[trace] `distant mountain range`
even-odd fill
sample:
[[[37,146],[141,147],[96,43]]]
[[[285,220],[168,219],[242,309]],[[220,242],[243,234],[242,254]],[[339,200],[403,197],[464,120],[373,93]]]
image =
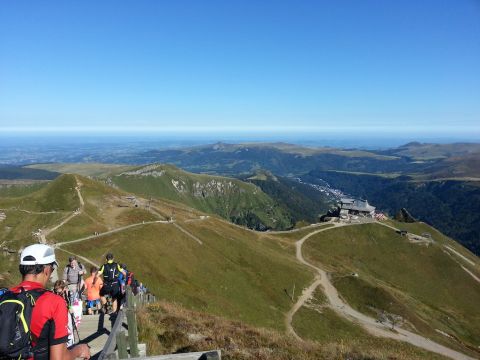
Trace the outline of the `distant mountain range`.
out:
[[[418,219],[429,223],[460,242],[476,253],[480,253],[480,221],[478,208],[480,193],[480,144],[459,143],[455,144],[432,144],[410,143],[394,149],[369,151],[354,149],[340,149],[327,147],[313,148],[283,143],[255,143],[235,144],[217,143],[186,148],[163,150],[151,150],[118,155],[113,162],[131,164],[170,163],[184,170],[196,173],[234,177],[255,184],[276,203],[278,211],[288,212],[289,221],[283,220],[277,223],[285,227],[292,226],[299,221],[312,222],[336,200],[319,191],[319,186],[334,189],[352,196],[365,197],[379,209],[392,215],[401,208],[406,208]],[[31,169],[82,173],[82,166],[78,164],[31,165]],[[87,169],[85,174],[100,176],[130,168],[128,166],[97,164]],[[12,177],[13,167],[0,169],[0,178]],[[43,173],[44,178],[50,178],[56,174]],[[124,186],[128,186],[128,178],[117,177],[124,180]],[[250,224],[255,223],[253,216],[243,214],[251,219]],[[29,177],[26,173],[18,173],[19,177]],[[267,228],[279,228],[275,226],[263,224]],[[270,176],[258,176],[262,171]],[[39,176],[38,172],[31,176]],[[202,204],[201,209],[207,210]]]

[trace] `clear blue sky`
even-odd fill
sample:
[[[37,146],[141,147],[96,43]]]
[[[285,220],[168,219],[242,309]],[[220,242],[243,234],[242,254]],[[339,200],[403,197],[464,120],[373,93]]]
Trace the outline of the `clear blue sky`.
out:
[[[279,1],[51,1],[33,0],[29,1],[2,1],[0,5],[0,131],[62,130],[123,131],[251,131],[334,131],[423,132],[480,134],[480,0],[425,0],[387,1],[383,0]]]

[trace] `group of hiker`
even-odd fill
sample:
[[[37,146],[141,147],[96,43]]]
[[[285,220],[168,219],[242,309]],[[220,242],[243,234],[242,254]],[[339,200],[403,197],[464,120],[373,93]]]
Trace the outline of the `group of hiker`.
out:
[[[90,267],[90,274],[88,278],[84,279],[84,275],[88,275],[85,266],[78,262],[76,256],[71,256],[68,263],[63,272],[63,280],[58,280],[56,284],[59,287],[63,281],[63,286],[68,286],[69,300],[70,304],[74,306],[86,295],[86,306],[88,314],[91,314],[98,310],[108,311],[107,306],[107,297],[111,298],[112,306],[111,312],[116,312],[119,306],[125,297],[126,285],[130,285],[135,293],[142,290],[144,286],[140,284],[134,278],[134,274],[128,270],[125,264],[119,264],[115,262],[113,254],[109,253],[106,256],[106,263],[98,269],[95,265]]]
[[[120,265],[114,261],[114,256],[110,252],[106,256],[106,262],[98,270],[94,265],[89,269],[90,276],[85,279],[86,269],[74,256],[70,257],[61,280],[57,280],[52,291],[46,289],[47,285],[58,265],[53,248],[44,244],[35,244],[25,248],[21,254],[19,268],[23,280],[20,284],[0,294],[0,354],[0,359],[71,360],[77,358],[90,359],[89,345],[83,344],[73,345],[73,328],[75,328],[75,319],[71,312],[72,306],[79,304],[86,293],[87,311],[90,315],[95,311],[107,311],[107,296],[112,300],[112,312],[117,312],[122,303],[127,285],[131,286],[135,293],[146,291],[145,287],[135,279],[124,264]]]

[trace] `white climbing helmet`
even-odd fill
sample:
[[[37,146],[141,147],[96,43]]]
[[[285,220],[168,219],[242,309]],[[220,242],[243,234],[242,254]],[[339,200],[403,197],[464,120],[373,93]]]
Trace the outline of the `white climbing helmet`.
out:
[[[35,265],[39,264],[41,265],[54,263],[58,268],[58,264],[56,261],[54,250],[53,248],[47,245],[43,244],[35,244],[27,247],[22,251],[20,258],[20,265]]]

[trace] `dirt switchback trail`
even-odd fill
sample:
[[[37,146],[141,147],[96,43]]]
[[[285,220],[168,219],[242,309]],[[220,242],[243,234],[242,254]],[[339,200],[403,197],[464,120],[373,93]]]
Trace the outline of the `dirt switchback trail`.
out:
[[[139,226],[143,226],[146,225],[160,223],[165,224],[169,224],[172,222],[162,220],[158,220],[156,221],[146,221],[139,223],[132,224],[121,227],[114,229],[95,235],[91,235],[77,239],[68,241],[62,242],[55,244],[55,247],[59,247],[63,245],[67,245],[76,243],[89,240],[91,239],[98,238],[115,233],[120,232],[124,230]]]
[[[72,255],[73,255],[87,263],[88,263],[98,268],[100,268],[100,265],[94,262],[87,258],[76,253],[71,252],[67,250],[60,248],[58,248],[59,250],[69,254]]]
[[[84,200],[80,191],[80,189],[83,184],[79,181],[77,177],[75,175],[75,178],[77,185],[75,188],[80,203],[80,207],[67,217],[58,224],[56,226],[46,229],[42,229],[39,234],[40,238],[40,243],[47,244],[47,240],[46,237],[51,233],[55,231],[59,228],[64,225],[68,222],[73,218],[83,212],[84,204],[85,206]]]
[[[426,350],[440,354],[454,359],[465,360],[474,360],[474,358],[446,347],[415,333],[400,328],[396,328],[396,332],[391,331],[389,326],[378,323],[375,319],[365,315],[355,310],[340,298],[336,289],[329,279],[326,271],[306,261],[303,256],[302,251],[302,245],[307,239],[316,234],[343,226],[353,226],[358,224],[335,224],[335,226],[314,231],[308,234],[296,242],[296,258],[303,264],[315,270],[317,273],[312,284],[302,293],[302,295],[286,315],[285,323],[288,333],[300,339],[296,333],[292,326],[292,320],[294,315],[305,303],[313,294],[317,287],[321,285],[327,298],[329,305],[335,312],[349,320],[358,323],[371,334],[375,336],[384,337],[406,342]]]
[[[24,212],[30,214],[40,215],[47,214],[54,214],[57,212],[55,211],[46,211],[42,212],[32,211],[23,209],[15,208],[17,207],[12,207],[10,208],[0,208],[0,211],[13,210]]]

